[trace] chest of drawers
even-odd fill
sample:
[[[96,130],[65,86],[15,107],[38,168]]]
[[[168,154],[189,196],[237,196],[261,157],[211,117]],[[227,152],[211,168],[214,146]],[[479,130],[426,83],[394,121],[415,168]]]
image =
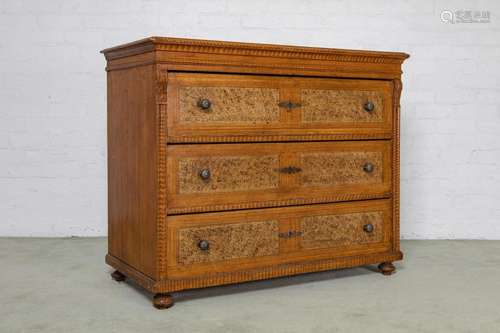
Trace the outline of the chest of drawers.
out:
[[[165,309],[174,303],[169,293],[182,290],[377,263],[381,272],[389,276],[394,270],[393,261],[402,259],[399,243],[399,101],[401,90],[401,63],[409,56],[403,53],[345,50],[153,37],[102,51],[107,59],[108,129],[108,251],[106,262],[117,270],[111,276],[119,281],[129,278],[154,294],[153,305]]]

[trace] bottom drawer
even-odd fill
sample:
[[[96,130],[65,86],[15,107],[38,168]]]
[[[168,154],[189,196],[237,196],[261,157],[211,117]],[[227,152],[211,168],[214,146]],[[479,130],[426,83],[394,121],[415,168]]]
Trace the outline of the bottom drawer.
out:
[[[392,236],[391,200],[385,199],[344,203],[311,205],[303,206],[216,213],[211,213],[171,216],[167,220],[169,238],[167,252],[168,276],[183,276],[201,274],[209,272],[225,272],[303,260],[322,259],[363,254],[370,254],[390,251]]]

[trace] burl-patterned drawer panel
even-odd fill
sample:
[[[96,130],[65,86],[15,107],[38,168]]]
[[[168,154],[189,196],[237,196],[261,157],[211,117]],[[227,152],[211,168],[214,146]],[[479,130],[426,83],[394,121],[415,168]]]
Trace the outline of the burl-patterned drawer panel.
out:
[[[372,211],[368,212],[339,214],[330,214],[314,216],[307,216],[301,219],[300,223],[300,227],[303,234],[300,242],[303,249],[329,248],[382,242],[384,235],[384,216],[382,211]]]
[[[246,223],[235,223],[220,225],[214,225],[202,227],[192,227],[180,228],[178,231],[178,256],[177,260],[178,264],[185,265],[200,263],[225,261],[233,259],[244,258],[252,258],[264,256],[277,255],[279,252],[279,241],[278,237],[279,229],[278,221],[274,220]]]
[[[280,110],[278,106],[279,100],[279,89],[261,88],[227,87],[181,87],[179,90],[179,114],[181,123],[207,124],[216,122],[219,123],[254,123],[279,122]]]
[[[303,186],[325,186],[353,184],[370,184],[383,182],[383,169],[384,157],[382,152],[317,152],[315,153],[308,153],[300,154],[301,165],[303,170],[301,177],[301,182]]]
[[[384,122],[384,112],[383,93],[379,91],[336,90],[304,89],[301,90],[302,108],[302,121],[307,123],[316,122],[379,122]]]
[[[266,155],[264,156],[229,156],[190,158],[180,158],[178,161],[178,183],[179,193],[183,194],[188,193],[205,193],[228,192],[273,189],[279,187],[279,175],[278,171],[279,163],[279,155]]]
[[[293,205],[389,197],[391,190],[391,141],[360,141],[356,142],[230,144],[180,145],[167,145],[167,213],[173,214]]]

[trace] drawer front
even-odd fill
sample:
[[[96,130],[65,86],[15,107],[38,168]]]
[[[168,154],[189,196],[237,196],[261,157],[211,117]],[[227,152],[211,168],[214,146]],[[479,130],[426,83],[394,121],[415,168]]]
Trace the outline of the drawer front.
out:
[[[168,145],[168,181],[167,210],[169,214],[265,207],[383,197],[389,196],[391,181],[391,148],[390,141],[368,141],[362,142],[292,143],[211,145]]]
[[[392,133],[392,82],[377,80],[358,80],[242,75],[190,73],[175,72],[168,74],[167,103],[168,142],[213,142],[248,141],[317,140],[327,140],[338,138],[356,136],[363,137],[390,138]]]
[[[167,221],[168,230],[167,267],[168,275],[175,277],[203,274],[209,272],[224,272],[304,260],[323,259],[364,254],[388,252],[391,248],[392,228],[391,200],[385,199],[344,203],[300,206],[242,211],[168,216]]]

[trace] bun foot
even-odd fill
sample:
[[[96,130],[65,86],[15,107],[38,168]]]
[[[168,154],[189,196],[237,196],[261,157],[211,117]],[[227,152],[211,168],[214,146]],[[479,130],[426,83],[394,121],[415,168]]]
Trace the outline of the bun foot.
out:
[[[126,276],[122,274],[122,273],[117,270],[111,274],[112,279],[118,282],[121,282],[125,280],[126,278]]]
[[[393,274],[395,271],[395,266],[390,262],[382,262],[378,267],[378,268],[383,275],[388,275],[386,276]]]
[[[167,294],[156,294],[153,299],[153,304],[155,308],[160,309],[165,309],[169,308],[174,305],[173,297],[171,295]]]

